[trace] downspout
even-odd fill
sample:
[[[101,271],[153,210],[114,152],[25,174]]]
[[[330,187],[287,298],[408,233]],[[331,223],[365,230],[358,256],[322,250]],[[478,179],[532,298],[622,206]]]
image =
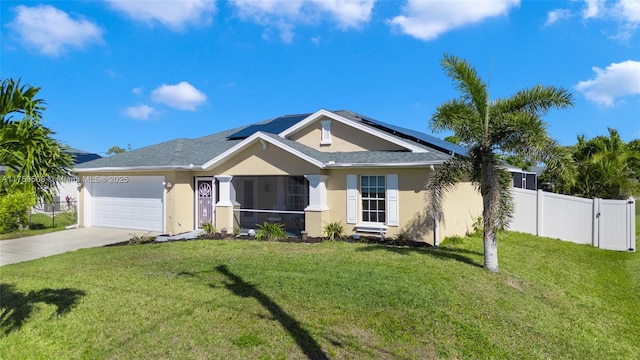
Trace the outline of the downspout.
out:
[[[436,213],[434,217],[434,247],[438,247],[439,246],[440,228],[439,230],[440,214],[438,213]]]

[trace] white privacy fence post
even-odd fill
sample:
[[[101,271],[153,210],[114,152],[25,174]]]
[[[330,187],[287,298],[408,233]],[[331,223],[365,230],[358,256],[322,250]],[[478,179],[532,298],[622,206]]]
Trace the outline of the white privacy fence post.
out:
[[[539,236],[544,236],[543,232],[544,228],[543,224],[544,220],[543,202],[544,196],[544,192],[541,190],[537,190],[536,211],[536,235]]]
[[[636,209],[635,204],[635,200],[633,197],[629,197],[627,204],[627,214],[628,232],[629,238],[628,236],[629,251],[635,251],[636,247],[636,240],[635,227],[636,229],[635,218],[636,214],[635,211]]]

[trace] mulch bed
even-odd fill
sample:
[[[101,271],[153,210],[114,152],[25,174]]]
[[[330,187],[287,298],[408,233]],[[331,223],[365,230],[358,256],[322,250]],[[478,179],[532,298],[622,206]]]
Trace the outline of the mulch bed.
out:
[[[228,235],[224,237],[219,233],[218,233],[213,236],[202,236],[196,239],[190,239],[174,240],[158,242],[153,240],[137,243],[130,241],[126,241],[114,244],[104,245],[107,247],[129,245],[134,245],[155,244],[177,242],[182,242],[196,240],[237,240],[258,241],[253,237],[243,235],[239,236]],[[342,241],[350,243],[355,243],[374,244],[401,247],[433,247],[430,244],[422,242],[408,241],[403,244],[398,244],[389,239],[382,239],[378,237],[361,236],[358,240],[351,237],[345,238],[337,241]],[[278,242],[291,243],[297,243],[316,244],[325,241],[329,241],[319,237],[308,237],[304,240],[299,237],[288,237],[290,238],[276,241]]]

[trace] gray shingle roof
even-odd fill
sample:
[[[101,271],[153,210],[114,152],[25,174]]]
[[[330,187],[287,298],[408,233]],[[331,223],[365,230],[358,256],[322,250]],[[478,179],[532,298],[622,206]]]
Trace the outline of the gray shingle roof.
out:
[[[62,146],[63,150],[67,153],[73,157],[74,163],[77,166],[79,164],[101,158],[101,156],[97,154],[88,152],[83,150],[64,145]],[[5,165],[0,165],[0,175],[5,174],[7,169]]]
[[[103,168],[187,168],[191,165],[199,167],[243,141],[242,139],[228,140],[229,135],[258,124],[265,124],[268,120],[194,139],[177,139],[119,154],[83,163],[76,166],[76,170]],[[414,153],[407,151],[369,151],[347,152],[322,152],[299,143],[270,133],[261,133],[261,135],[283,144],[303,154],[329,166],[380,164],[438,163],[447,160],[451,155],[417,142],[409,140],[412,144],[430,150],[423,153]],[[344,110],[333,112],[354,121],[358,121],[359,114]],[[405,141],[409,141],[395,134],[389,134]]]

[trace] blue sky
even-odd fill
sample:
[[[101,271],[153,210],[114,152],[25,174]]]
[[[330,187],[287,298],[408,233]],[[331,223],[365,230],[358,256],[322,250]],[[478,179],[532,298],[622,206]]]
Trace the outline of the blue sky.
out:
[[[625,142],[640,137],[640,0],[602,1],[519,1],[515,0],[469,1],[282,0],[82,1],[1,1],[1,41],[0,78],[14,78],[42,88],[40,95],[46,101],[45,124],[57,132],[56,137],[66,144],[103,155],[112,145],[137,148],[181,137],[192,138],[286,114],[314,112],[322,108],[332,110],[349,109],[386,122],[429,133],[427,123],[438,105],[458,95],[439,64],[444,52],[469,60],[489,83],[491,99],[509,96],[520,89],[541,84],[568,88],[575,96],[575,107],[546,114],[550,135],[564,145],[575,144],[577,135],[595,136],[607,134],[607,126],[619,130]]]

